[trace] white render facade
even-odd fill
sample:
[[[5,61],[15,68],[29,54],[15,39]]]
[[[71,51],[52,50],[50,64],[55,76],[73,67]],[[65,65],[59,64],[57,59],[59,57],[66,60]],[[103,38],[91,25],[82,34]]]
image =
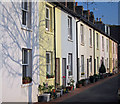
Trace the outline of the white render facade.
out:
[[[79,22],[78,23],[78,64],[79,80],[82,79],[88,78],[90,76],[94,74],[94,70],[92,69],[94,69],[94,65],[93,61],[94,63],[93,50],[93,29],[81,21]],[[81,31],[82,31],[81,27],[83,27],[83,42],[80,41],[82,41],[81,37],[82,39],[81,34],[82,34]],[[91,31],[91,38],[92,38],[91,42],[92,42],[90,46],[90,36],[89,32],[90,33],[89,31]],[[84,73],[84,75],[82,75],[80,74]],[[81,58],[84,57],[84,59]],[[82,69],[83,68],[85,69]]]
[[[66,86],[68,85],[67,83],[69,83],[70,79],[73,79],[75,82],[76,84],[77,80],[77,74],[76,59],[76,22],[75,18],[71,15],[70,15],[67,13],[63,11],[61,11],[61,21],[62,19],[61,24],[61,50],[62,50],[61,54],[61,58],[66,60]],[[68,20],[70,17],[71,24],[70,22],[71,26],[70,28],[72,29],[71,34],[72,37],[71,37],[67,34],[69,34],[68,30],[69,32],[68,27]],[[73,59],[68,60],[70,59],[67,59],[71,57]],[[71,73],[69,75],[69,73],[71,69]],[[71,60],[71,62],[69,61]]]
[[[0,14],[0,21],[1,19],[0,26],[1,35],[0,40],[0,53],[2,61],[0,64],[2,68],[0,68],[0,73],[2,74],[0,79],[0,88],[2,91],[0,99],[1,102],[37,102],[38,89],[39,75],[36,73],[39,73],[39,43],[38,45],[39,41],[39,16],[38,3],[36,2],[32,2],[31,4],[27,4],[30,8],[27,10],[31,10],[31,14],[30,14],[32,19],[30,20],[31,19],[25,17],[26,19],[27,20],[23,22],[27,22],[26,25],[23,25],[22,18],[22,10],[24,11],[22,7],[22,2],[0,2],[0,9],[1,7]],[[30,73],[31,73],[32,81],[30,82],[31,83],[25,84],[22,82],[23,78],[24,75],[28,76],[27,75]],[[27,59],[27,64],[26,66],[23,62],[23,59]],[[27,55],[25,55],[25,54],[25,49],[27,53]],[[29,26],[28,28],[28,24],[30,26],[31,24],[31,29]],[[22,68],[25,67],[27,68]],[[30,69],[31,71],[28,70]]]
[[[106,69],[106,72],[109,72],[109,38],[102,34],[100,34],[100,66],[102,61],[103,61]],[[108,44],[108,48],[107,50],[107,46]],[[107,42],[108,42],[108,43],[107,44]]]

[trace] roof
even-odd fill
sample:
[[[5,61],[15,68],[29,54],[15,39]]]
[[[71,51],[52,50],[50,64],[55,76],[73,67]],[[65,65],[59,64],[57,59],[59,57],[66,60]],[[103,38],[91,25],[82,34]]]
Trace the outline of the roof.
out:
[[[59,2],[48,2],[50,3],[57,7],[60,7],[60,9],[66,12],[79,19],[89,26],[93,28],[95,30],[99,32],[105,36],[109,38],[115,42],[118,43],[118,41],[113,38],[110,36],[109,36],[104,32],[95,26],[95,24],[94,24],[90,21],[89,21],[84,17],[78,14],[72,10],[70,10],[70,9],[66,7],[62,4]]]

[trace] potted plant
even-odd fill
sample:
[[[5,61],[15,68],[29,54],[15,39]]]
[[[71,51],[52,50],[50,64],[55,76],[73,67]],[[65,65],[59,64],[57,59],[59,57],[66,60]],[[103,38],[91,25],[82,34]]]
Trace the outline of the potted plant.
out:
[[[86,73],[82,72],[81,75],[84,75]]]
[[[60,92],[60,96],[64,95],[63,94],[63,91],[62,86],[61,86],[57,87],[57,88],[56,92]]]
[[[42,84],[44,85],[40,85],[39,84],[38,89],[41,93],[38,97],[38,102],[46,102],[50,101],[50,93],[45,93],[48,89],[48,85],[44,83]]]
[[[98,76],[99,75],[95,74],[94,75],[95,82],[99,81],[98,80]]]
[[[94,84],[95,80],[94,76],[90,76],[90,77],[89,79],[92,84],[93,82]]]
[[[70,86],[67,86],[67,88],[69,91],[74,90],[74,82],[76,82],[72,79],[69,80],[71,81],[67,84]]]
[[[103,78],[103,73],[106,73],[106,69],[104,65],[103,60],[101,66],[99,69],[100,78],[103,79],[104,77]]]
[[[28,76],[29,77],[25,77],[22,79],[23,83],[23,84],[27,84],[32,82],[32,78]]]
[[[85,79],[81,79],[82,85],[82,86],[86,86]]]
[[[81,88],[82,86],[82,82],[83,81],[79,80],[76,85],[77,88]]]

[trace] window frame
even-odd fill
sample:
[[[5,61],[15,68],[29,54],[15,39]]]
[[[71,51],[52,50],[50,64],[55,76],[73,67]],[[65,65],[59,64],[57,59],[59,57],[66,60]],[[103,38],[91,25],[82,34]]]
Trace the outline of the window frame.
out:
[[[29,84],[29,83],[32,83],[32,65],[31,64],[32,64],[32,49],[29,49],[29,48],[22,48],[22,84]],[[25,60],[25,49],[27,51],[27,63],[24,63]],[[27,80],[27,78],[28,78],[28,80],[31,80],[31,81],[24,83],[24,81],[26,77],[26,80]],[[27,75],[28,73],[30,74],[31,73],[31,75]],[[31,53],[31,56],[30,56],[30,53]],[[30,57],[31,57],[31,60],[30,60]],[[31,61],[31,63],[30,62]],[[31,67],[30,66],[31,66]],[[26,67],[26,68],[25,67]],[[24,69],[25,68],[25,69]],[[29,78],[28,77],[29,77]]]
[[[28,0],[22,0],[22,4],[21,8],[22,12],[22,29],[29,30],[31,30],[32,24],[31,25],[32,19],[31,20],[32,16],[32,2],[31,2]],[[24,14],[23,16],[24,11],[26,16],[25,23],[26,24],[23,23],[24,19]],[[26,10],[24,7],[25,1],[27,4]],[[29,18],[28,19],[28,17],[29,17]]]
[[[99,72],[99,57],[97,57],[97,72]]]
[[[70,16],[68,16],[68,39],[72,40],[73,36],[72,38],[72,17]]]
[[[52,52],[50,51],[46,51],[46,73],[51,76],[52,74]],[[49,63],[47,63],[47,53],[49,56]],[[47,69],[47,68],[48,65],[48,68],[51,68],[49,69]],[[50,76],[49,78],[51,78]],[[47,76],[47,75],[46,74],[46,76]]]
[[[99,36],[97,32],[96,35],[97,40],[96,38],[97,42],[97,49],[99,49]]]
[[[104,52],[104,37],[102,35],[102,49]]]
[[[81,39],[79,40],[81,40],[81,44],[84,45],[84,28],[83,24],[80,24],[80,35]]]
[[[45,10],[46,8],[45,14],[48,9],[48,19],[46,13],[45,16],[45,25],[46,31],[50,31],[50,13],[51,11],[49,6],[47,4],[46,6]],[[48,24],[48,28],[47,26]],[[46,22],[47,22],[47,23],[46,24]]]
[[[68,61],[69,71],[68,75],[71,76],[73,75],[73,57],[72,53],[68,53]]]
[[[89,44],[91,48],[92,46],[92,31],[93,30],[89,29]]]
[[[85,69],[84,71],[84,55],[81,55],[81,73],[84,73]]]

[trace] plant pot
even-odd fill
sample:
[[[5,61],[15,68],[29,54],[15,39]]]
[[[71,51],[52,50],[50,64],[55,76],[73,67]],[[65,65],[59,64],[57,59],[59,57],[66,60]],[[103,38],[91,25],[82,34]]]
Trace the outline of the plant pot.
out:
[[[63,94],[63,89],[59,89],[55,92],[60,92],[60,96],[64,95]]]
[[[72,91],[73,90],[73,86],[67,86],[66,89],[68,91]]]
[[[82,84],[77,84],[77,88],[81,88],[82,86]]]
[[[45,93],[39,96],[38,97],[38,102],[49,102],[50,100],[50,92],[49,94]]]
[[[95,82],[95,78],[92,76],[90,76],[90,79],[89,79],[91,83],[94,83]]]

